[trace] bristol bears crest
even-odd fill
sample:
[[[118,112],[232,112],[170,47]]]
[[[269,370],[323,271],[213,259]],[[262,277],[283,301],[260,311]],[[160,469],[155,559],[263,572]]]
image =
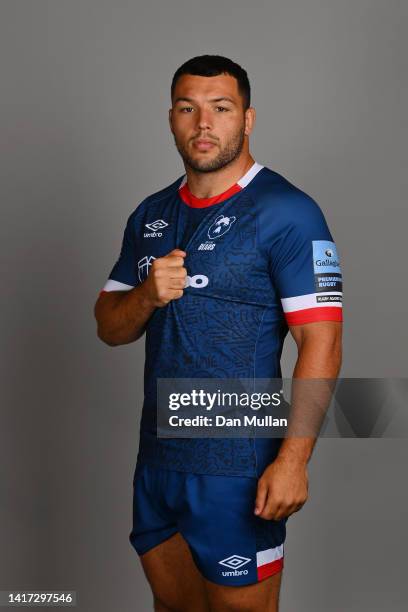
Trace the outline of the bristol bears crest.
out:
[[[230,229],[232,225],[236,220],[235,216],[230,217],[220,214],[215,220],[208,230],[208,236],[210,240],[217,238],[225,234]]]

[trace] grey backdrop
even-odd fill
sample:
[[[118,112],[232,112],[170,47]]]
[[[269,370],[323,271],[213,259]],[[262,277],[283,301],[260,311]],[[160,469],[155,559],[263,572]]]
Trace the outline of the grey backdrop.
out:
[[[345,334],[344,377],[407,376],[406,273],[407,183],[406,108],[407,3],[402,0],[319,0],[170,2],[117,0],[1,0],[0,31],[1,93],[1,173],[2,348],[0,588],[77,589],[80,612],[151,610],[151,597],[138,560],[127,539],[131,524],[132,478],[136,454],[142,393],[143,341],[113,350],[96,339],[93,304],[118,254],[126,217],[146,195],[167,185],[184,171],[167,126],[170,80],[176,68],[188,58],[201,53],[218,53],[233,57],[249,71],[258,119],[251,146],[256,160],[282,173],[320,202],[340,249],[345,280]],[[310,501],[289,521],[281,612],[394,612],[406,610],[408,595],[406,575],[407,515],[406,477],[407,445],[405,440],[325,440],[319,442],[310,466]],[[295,353],[290,340],[284,352],[285,374],[290,375]]]

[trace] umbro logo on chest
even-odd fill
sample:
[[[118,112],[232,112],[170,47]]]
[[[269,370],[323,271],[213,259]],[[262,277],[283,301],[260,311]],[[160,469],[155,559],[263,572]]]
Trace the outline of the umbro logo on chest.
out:
[[[236,220],[236,216],[228,216],[221,213],[213,222],[208,229],[207,234],[209,241],[200,244],[197,250],[213,250],[216,244],[212,241],[224,235],[229,231]],[[150,223],[146,223],[145,227],[152,231],[143,233],[144,238],[159,238],[163,236],[162,230],[170,225],[162,219],[158,219]]]
[[[150,223],[145,223],[145,227],[152,231],[150,232],[144,232],[144,237],[147,238],[151,238],[162,237],[163,235],[162,230],[169,225],[167,222],[161,219],[159,219],[155,221]]]

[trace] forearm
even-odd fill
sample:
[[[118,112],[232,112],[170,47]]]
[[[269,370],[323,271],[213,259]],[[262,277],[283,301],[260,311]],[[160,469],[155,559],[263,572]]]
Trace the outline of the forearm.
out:
[[[306,437],[292,431],[302,431],[302,428],[317,430],[323,418],[331,399],[333,388],[341,366],[341,341],[339,335],[326,342],[316,342],[316,339],[305,340],[300,343],[298,356],[293,375],[290,423],[288,430],[288,436],[283,440],[280,450],[279,455],[287,461],[306,464],[311,457],[317,438],[312,436]],[[318,379],[309,384],[309,379]]]
[[[95,309],[95,316],[98,326],[97,332],[100,339],[107,344],[111,346],[115,346],[130,343],[138,339],[143,335],[147,323],[154,311],[155,307],[148,298],[146,294],[145,288],[142,284],[129,291],[115,291],[103,293],[96,302]]]

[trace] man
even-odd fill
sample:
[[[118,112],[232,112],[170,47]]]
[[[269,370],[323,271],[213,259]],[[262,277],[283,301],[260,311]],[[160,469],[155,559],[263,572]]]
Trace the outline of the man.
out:
[[[299,350],[293,378],[336,378],[341,362],[341,277],[335,245],[318,204],[282,176],[256,162],[249,152],[249,137],[255,124],[255,109],[250,106],[250,87],[246,71],[226,57],[205,55],[189,60],[176,71],[171,87],[172,107],[169,112],[170,128],[187,172],[171,185],[145,199],[128,218],[120,255],[95,306],[99,338],[112,347],[132,342],[146,333],[145,391],[138,458],[134,476],[134,518],[130,541],[137,551],[153,592],[155,611],[277,612],[283,561],[283,547],[287,517],[301,508],[307,498],[307,466],[315,438],[255,439],[157,438],[156,424],[157,378],[280,378],[280,357],[285,336],[289,328]],[[330,276],[331,283],[321,282]]]

